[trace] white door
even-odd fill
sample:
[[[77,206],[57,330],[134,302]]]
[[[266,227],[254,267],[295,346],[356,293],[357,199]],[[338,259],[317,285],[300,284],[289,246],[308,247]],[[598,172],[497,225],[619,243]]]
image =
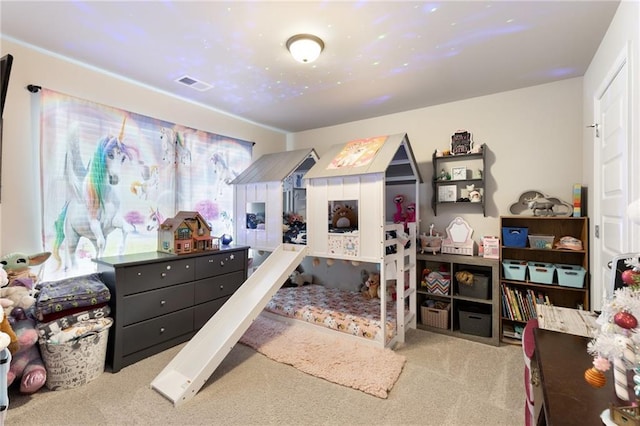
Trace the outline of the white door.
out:
[[[591,297],[592,304],[591,309],[601,309],[605,290],[608,293],[611,281],[611,272],[608,266],[613,257],[629,251],[629,227],[626,210],[630,200],[630,138],[629,114],[628,61],[625,53],[616,63],[601,86],[602,90],[596,94],[595,105],[594,151],[594,182],[595,188],[594,213],[591,217],[591,223],[594,228],[594,264],[592,270]]]

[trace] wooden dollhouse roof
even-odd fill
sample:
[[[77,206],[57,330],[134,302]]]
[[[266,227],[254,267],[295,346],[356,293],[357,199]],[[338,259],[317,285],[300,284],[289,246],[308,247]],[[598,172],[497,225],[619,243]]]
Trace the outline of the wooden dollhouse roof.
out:
[[[211,228],[205,219],[198,212],[194,211],[179,211],[175,216],[171,218],[167,218],[161,225],[161,229],[166,230],[175,231],[183,222],[189,226],[195,221],[197,221],[199,225],[204,226],[207,230],[211,231]],[[194,231],[196,230],[192,229]]]
[[[397,134],[356,140],[332,146],[328,152],[313,166],[305,176],[306,179],[335,177],[376,173],[385,173],[385,181],[397,183],[422,182],[415,158],[406,133]]]
[[[231,184],[239,185],[253,183],[283,181],[295,171],[306,171],[310,169],[318,159],[317,154],[314,149],[301,149],[299,150],[287,151],[262,155],[245,170],[234,179]]]

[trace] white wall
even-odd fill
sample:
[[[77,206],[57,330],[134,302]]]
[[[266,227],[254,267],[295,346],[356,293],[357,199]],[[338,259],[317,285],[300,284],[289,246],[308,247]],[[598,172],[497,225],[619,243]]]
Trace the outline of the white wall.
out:
[[[282,133],[164,94],[48,53],[2,38],[0,49],[0,56],[10,53],[15,57],[5,106],[2,155],[2,189],[0,211],[0,254],[18,251],[33,253],[42,250],[41,235],[41,220],[38,142],[35,130],[38,117],[33,116],[31,106],[33,96],[26,89],[27,85],[34,84],[80,98],[179,124],[201,130],[255,142],[254,159],[265,153],[283,151],[286,145],[286,135]]]
[[[446,149],[454,132],[462,128],[472,132],[475,143],[485,143],[489,150],[487,165],[487,218],[480,213],[461,214],[474,230],[473,238],[477,240],[483,235],[500,235],[499,216],[510,214],[508,206],[517,201],[522,192],[535,189],[570,203],[573,183],[583,183],[582,156],[582,77],[511,91],[340,125],[288,135],[287,142],[291,149],[314,147],[320,156],[332,145],[364,137],[407,132],[424,182],[421,186],[420,205],[421,231],[428,231],[429,223],[435,223],[437,229],[443,231],[457,214],[452,208],[440,208],[435,218],[431,206],[432,155],[435,149]]]

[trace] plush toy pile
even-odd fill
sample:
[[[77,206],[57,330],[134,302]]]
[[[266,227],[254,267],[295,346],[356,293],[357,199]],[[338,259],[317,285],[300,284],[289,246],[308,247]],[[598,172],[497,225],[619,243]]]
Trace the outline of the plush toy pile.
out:
[[[111,326],[112,319],[108,318],[110,293],[108,289],[97,274],[71,278],[52,282],[38,282],[37,276],[32,273],[30,268],[45,262],[50,256],[49,251],[34,255],[29,255],[22,253],[12,253],[0,258],[0,305],[4,310],[4,320],[0,325],[0,345],[2,344],[2,336],[6,335],[10,337],[8,348],[12,357],[7,375],[7,387],[14,385],[21,393],[30,394],[36,392],[46,384],[51,390],[52,386],[51,376],[48,372],[47,358],[42,358],[41,345],[63,345],[69,342],[78,341],[90,333],[96,333]]]

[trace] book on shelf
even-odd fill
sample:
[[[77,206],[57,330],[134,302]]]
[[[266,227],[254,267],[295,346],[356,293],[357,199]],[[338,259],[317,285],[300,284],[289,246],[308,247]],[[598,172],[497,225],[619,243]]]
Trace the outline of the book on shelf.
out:
[[[509,286],[503,283],[501,287],[503,306],[502,312],[504,317],[511,320],[525,322],[531,319],[537,318],[537,313],[536,304],[540,304],[551,305],[548,295],[541,292],[536,293],[533,289],[521,289]]]

